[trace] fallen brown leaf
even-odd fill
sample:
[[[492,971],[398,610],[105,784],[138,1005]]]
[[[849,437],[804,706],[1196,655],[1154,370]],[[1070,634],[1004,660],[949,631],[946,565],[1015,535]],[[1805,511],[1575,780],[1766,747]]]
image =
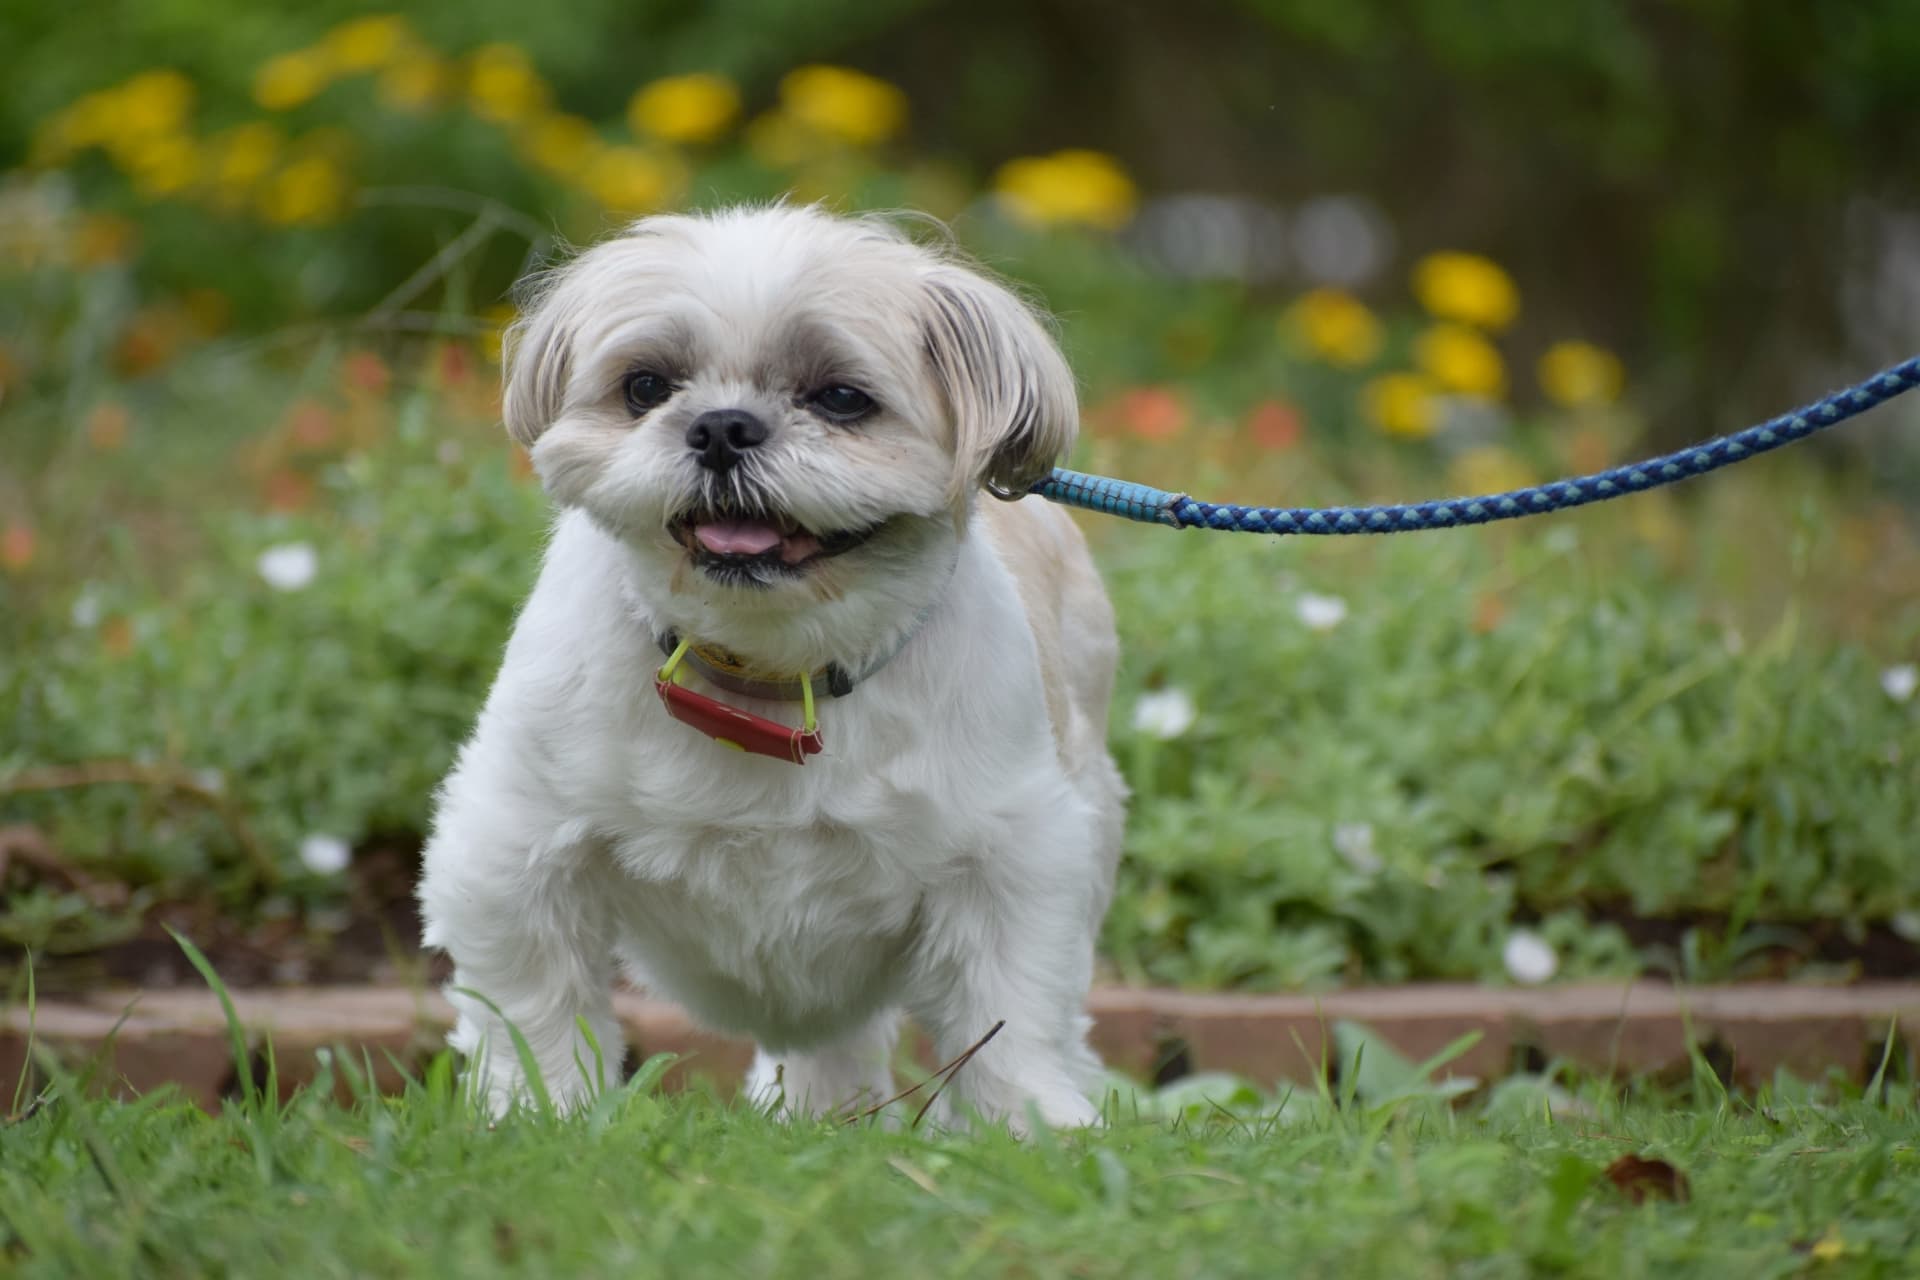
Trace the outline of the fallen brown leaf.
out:
[[[1604,1174],[1632,1204],[1641,1204],[1650,1198],[1671,1200],[1684,1203],[1690,1198],[1690,1187],[1685,1174],[1665,1160],[1643,1158],[1629,1154],[1620,1156],[1607,1166]]]

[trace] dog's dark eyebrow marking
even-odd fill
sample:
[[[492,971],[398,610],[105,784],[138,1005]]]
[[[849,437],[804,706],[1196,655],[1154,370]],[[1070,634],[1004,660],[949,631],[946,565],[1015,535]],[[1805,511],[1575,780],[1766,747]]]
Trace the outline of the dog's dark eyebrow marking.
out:
[[[860,366],[836,340],[830,327],[804,317],[783,326],[779,340],[763,359],[755,379],[763,385],[788,384],[806,391],[816,390],[833,380],[858,380]]]
[[[617,389],[620,383],[628,374],[639,371],[652,371],[676,380],[688,377],[698,366],[698,340],[694,330],[682,320],[676,319],[665,324],[622,354],[619,367],[610,371],[613,389]]]

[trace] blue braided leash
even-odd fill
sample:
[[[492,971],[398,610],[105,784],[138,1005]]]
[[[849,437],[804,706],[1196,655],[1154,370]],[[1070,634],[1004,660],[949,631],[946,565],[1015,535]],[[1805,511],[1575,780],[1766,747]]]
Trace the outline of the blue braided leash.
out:
[[[1274,534],[1342,535],[1403,532],[1482,524],[1568,509],[1661,487],[1736,463],[1808,437],[1847,420],[1920,385],[1920,356],[1916,356],[1802,409],[1726,436],[1646,461],[1572,479],[1495,494],[1397,505],[1317,508],[1276,508],[1215,504],[1131,482],[1058,468],[1029,491],[1051,501],[1138,521],[1178,527]]]

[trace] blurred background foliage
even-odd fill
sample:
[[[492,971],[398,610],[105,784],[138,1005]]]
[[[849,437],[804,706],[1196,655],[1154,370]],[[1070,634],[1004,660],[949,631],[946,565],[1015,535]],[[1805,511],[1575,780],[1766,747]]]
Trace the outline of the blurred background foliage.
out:
[[[922,0],[416,4],[402,16],[330,0],[286,12],[221,0],[66,6],[15,0],[0,25],[0,649],[0,938],[70,959],[69,973],[143,978],[160,918],[223,933],[241,977],[359,973],[329,953],[404,944],[408,866],[435,782],[471,717],[536,557],[544,502],[497,429],[498,343],[516,277],[637,214],[752,197],[927,210],[1056,313],[1087,404],[1080,464],[1227,499],[1330,502],[1507,489],[1745,424],[1920,349],[1920,194],[1902,145],[1920,106],[1920,30],[1902,2],[1213,0],[1188,5]],[[1920,416],[1902,404],[1841,435],[1700,486],[1508,531],[1317,547],[1096,528],[1128,650],[1113,738],[1137,795],[1128,858],[1106,945],[1113,974],[1204,986],[1437,977],[1617,973],[1884,975],[1920,962],[1920,551],[1914,523]]]
[[[881,70],[912,100],[911,148],[953,172],[884,194],[951,213],[966,189],[1012,157],[1086,146],[1120,157],[1146,190],[1240,192],[1288,206],[1334,191],[1364,192],[1405,243],[1493,250],[1527,290],[1531,333],[1578,330],[1621,350],[1676,423],[1733,420],[1794,397],[1842,363],[1891,358],[1918,327],[1910,265],[1920,243],[1913,166],[1898,163],[1920,105],[1920,33],[1904,0],[1809,6],[1784,0],[1571,0],[1546,6],[1511,0],[1219,0],[1176,6],[1084,0],[868,0],[569,3],[561,21],[544,9],[480,0],[408,8],[423,56],[387,61],[378,49],[335,52],[321,91],[270,116],[296,136],[321,125],[347,133],[360,186],[421,177],[545,214],[547,191],[479,122],[434,106],[457,94],[455,57],[495,45],[523,52],[555,109],[597,125],[620,120],[636,85],[686,70],[716,71],[737,83],[751,112],[773,105],[785,72],[822,59]],[[8,7],[0,156],[25,157],[44,122],[83,94],[154,67],[176,67],[196,86],[195,129],[204,136],[257,116],[262,67],[294,49],[314,47],[362,6],[328,0],[288,12],[227,0],[70,6],[23,0]],[[378,211],[337,243],[285,247],[289,262],[320,255],[295,293],[249,254],[227,256],[227,289],[249,317],[369,304],[416,266],[443,220]],[[205,240],[235,229],[184,220],[155,243],[153,270],[206,284]],[[778,189],[770,175],[702,172],[695,198]],[[494,297],[519,263],[503,243],[475,287]],[[1909,272],[1896,292],[1878,278],[1902,256]],[[590,231],[577,210],[562,229]]]

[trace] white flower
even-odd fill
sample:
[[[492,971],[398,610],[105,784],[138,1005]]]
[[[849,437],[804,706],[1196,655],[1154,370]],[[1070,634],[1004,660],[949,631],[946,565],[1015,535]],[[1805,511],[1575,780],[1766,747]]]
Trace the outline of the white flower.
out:
[[[304,837],[299,847],[299,856],[303,865],[316,874],[325,875],[335,875],[345,870],[351,860],[351,848],[345,840],[328,834],[315,833]]]
[[[1153,266],[1173,276],[1194,279],[1236,279],[1270,282],[1284,277],[1287,269],[1286,225],[1277,209],[1246,197],[1192,193],[1158,198],[1145,203],[1127,229],[1127,236]]]
[[[1333,195],[1309,199],[1298,208],[1292,220],[1291,240],[1294,253],[1304,273],[1316,282],[1349,286],[1364,284],[1385,268],[1391,251],[1392,232],[1385,217],[1372,202],[1360,197]]]
[[[1179,687],[1144,694],[1136,701],[1132,721],[1133,730],[1162,740],[1178,738],[1187,732],[1195,722],[1197,711],[1190,695]]]
[[[271,587],[283,591],[295,591],[307,587],[317,575],[318,555],[310,544],[302,542],[275,545],[262,552],[255,563],[258,573]]]
[[[1517,982],[1529,985],[1544,983],[1553,977],[1558,967],[1558,957],[1549,943],[1535,932],[1523,929],[1514,929],[1509,935],[1503,948],[1503,963],[1509,975]]]
[[[1368,822],[1338,824],[1333,831],[1332,842],[1336,852],[1355,870],[1368,875],[1378,872],[1384,865],[1375,848],[1373,827]]]
[[[1887,696],[1898,703],[1906,703],[1920,687],[1920,669],[1909,663],[1890,667],[1881,673],[1880,684]]]
[[[1303,593],[1296,602],[1295,612],[1300,622],[1311,630],[1318,632],[1327,632],[1340,624],[1347,615],[1348,609],[1345,601],[1337,597]]]
[[[103,607],[97,593],[92,588],[88,588],[75,597],[70,608],[70,619],[74,627],[85,629],[91,629],[99,623],[103,615]]]

